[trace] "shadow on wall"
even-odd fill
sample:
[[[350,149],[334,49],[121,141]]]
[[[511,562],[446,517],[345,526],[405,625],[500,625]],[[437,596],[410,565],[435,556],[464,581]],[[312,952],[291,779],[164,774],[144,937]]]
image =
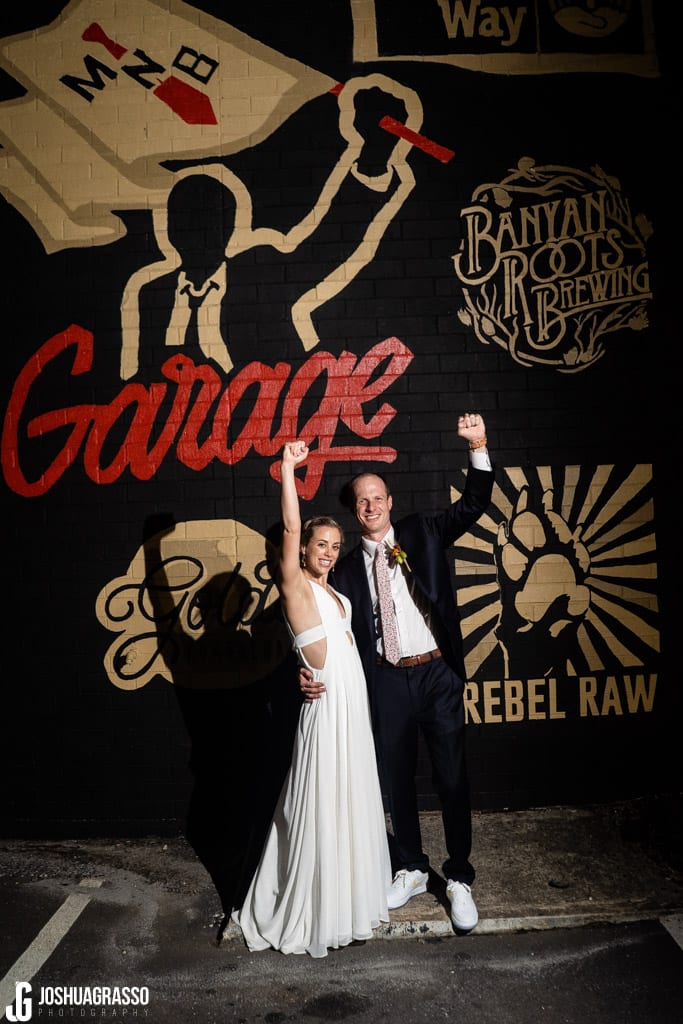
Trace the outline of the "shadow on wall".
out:
[[[203,632],[195,638],[186,632],[174,612],[172,591],[165,576],[160,544],[162,537],[176,526],[170,514],[150,517],[144,524],[143,539],[147,577],[155,583],[149,587],[156,622],[175,621],[172,646],[165,637],[160,653],[171,674],[175,692],[191,744],[190,767],[194,781],[186,817],[186,837],[214,883],[225,915],[240,906],[259,858],[277,798],[290,763],[292,744],[301,704],[296,675],[296,661],[292,652],[266,677],[235,686],[235,667],[250,662],[253,646],[260,644],[258,623],[252,625],[252,634],[238,628],[251,596],[250,583],[236,572],[211,576],[195,597]],[[262,613],[270,618],[280,615],[279,601]],[[224,665],[224,686],[216,685],[219,665]]]

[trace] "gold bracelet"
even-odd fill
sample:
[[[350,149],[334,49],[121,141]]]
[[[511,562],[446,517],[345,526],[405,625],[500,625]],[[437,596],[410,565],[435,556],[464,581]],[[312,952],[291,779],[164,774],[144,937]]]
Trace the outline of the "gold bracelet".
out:
[[[469,448],[472,452],[487,445],[487,439],[485,435],[483,438],[476,441],[469,441]]]

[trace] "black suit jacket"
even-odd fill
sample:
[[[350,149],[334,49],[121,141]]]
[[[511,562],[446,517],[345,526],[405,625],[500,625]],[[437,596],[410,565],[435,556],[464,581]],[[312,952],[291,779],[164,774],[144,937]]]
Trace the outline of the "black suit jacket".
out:
[[[453,590],[451,567],[444,552],[475,523],[490,503],[494,479],[494,472],[469,468],[463,496],[447,509],[434,514],[414,513],[394,523],[395,538],[407,555],[414,584],[421,589],[432,607],[432,628],[445,660],[464,683],[466,677],[459,614]],[[333,586],[348,597],[352,606],[352,626],[371,696],[376,667],[376,635],[370,591],[365,566],[362,545],[358,544],[334,566],[331,582]]]

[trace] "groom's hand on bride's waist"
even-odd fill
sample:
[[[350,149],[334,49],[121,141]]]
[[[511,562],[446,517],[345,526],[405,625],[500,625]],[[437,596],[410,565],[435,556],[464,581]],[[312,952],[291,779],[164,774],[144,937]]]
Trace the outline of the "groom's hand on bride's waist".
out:
[[[299,666],[299,671],[298,676],[300,689],[304,697],[305,703],[310,703],[322,696],[326,689],[323,683],[314,680],[311,670],[303,666]]]

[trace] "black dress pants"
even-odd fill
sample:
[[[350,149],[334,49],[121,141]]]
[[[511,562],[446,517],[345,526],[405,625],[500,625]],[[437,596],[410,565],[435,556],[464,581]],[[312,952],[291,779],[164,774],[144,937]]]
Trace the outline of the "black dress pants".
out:
[[[476,873],[469,861],[472,839],[470,798],[465,759],[465,727],[462,682],[441,657],[419,666],[403,669],[380,663],[375,668],[373,692],[373,713],[377,751],[384,791],[387,795],[394,833],[397,868],[428,870],[428,858],[422,848],[416,784],[418,730],[422,731],[430,755],[433,787],[441,802],[443,824],[448,857],[442,868],[447,879],[471,883]]]

